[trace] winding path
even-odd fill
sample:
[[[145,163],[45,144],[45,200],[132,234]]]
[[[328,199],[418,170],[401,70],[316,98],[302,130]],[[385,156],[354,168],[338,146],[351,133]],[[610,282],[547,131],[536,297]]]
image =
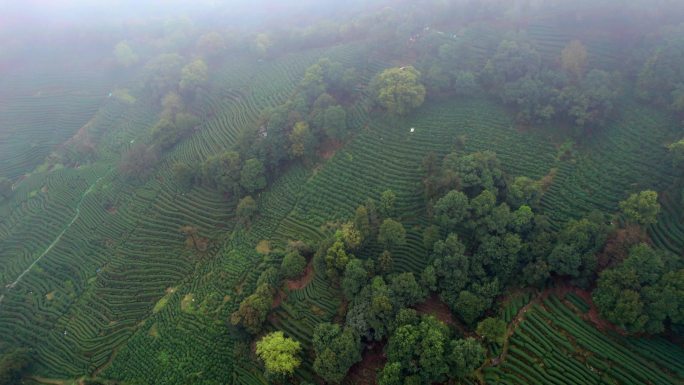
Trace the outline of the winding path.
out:
[[[17,277],[15,281],[6,286],[7,290],[8,291],[14,288],[21,280],[43,257],[49,253],[52,249],[61,239],[66,232],[80,216],[80,208],[85,197],[90,193],[100,180],[106,176],[101,176],[92,184],[89,187],[82,195],[76,206],[74,217],[70,221],[38,258],[37,258]],[[0,303],[1,305],[6,294],[2,294],[0,297]]]

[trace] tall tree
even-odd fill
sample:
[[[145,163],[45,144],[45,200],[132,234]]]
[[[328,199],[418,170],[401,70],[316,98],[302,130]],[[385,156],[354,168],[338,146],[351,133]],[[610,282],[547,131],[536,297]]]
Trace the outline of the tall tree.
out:
[[[573,40],[564,47],[561,53],[561,64],[564,70],[568,72],[574,79],[579,80],[582,76],[586,65],[588,54],[585,46],[578,40]]]
[[[208,79],[208,68],[205,62],[201,59],[197,59],[183,67],[181,74],[181,79],[179,84],[180,90],[193,91],[198,87],[204,86]]]
[[[656,223],[658,214],[660,211],[660,205],[658,202],[658,196],[657,192],[650,190],[645,190],[636,194],[632,194],[624,201],[620,202],[619,206],[623,213],[629,220],[642,225],[647,225]]]
[[[387,69],[375,77],[372,83],[372,87],[376,99],[379,104],[393,114],[400,115],[404,115],[423,104],[426,92],[425,88],[420,82],[420,72],[410,65],[405,67],[396,67]]]
[[[267,373],[284,376],[289,376],[293,374],[295,369],[301,364],[301,359],[297,356],[301,350],[301,346],[299,342],[284,336],[283,331],[278,331],[267,334],[256,343],[256,354],[264,363]]]
[[[119,65],[125,67],[129,67],[138,62],[138,57],[126,41],[122,41],[117,43],[114,49],[114,54]]]
[[[260,190],[266,187],[267,184],[264,167],[262,163],[259,159],[253,158],[245,161],[240,173],[240,184],[244,190],[250,193]]]
[[[328,323],[320,323],[314,331],[312,342],[316,356],[313,366],[317,374],[330,383],[339,383],[343,380],[351,366],[355,363],[361,361],[361,342],[359,337],[354,331],[349,328],[342,329],[339,325]]]
[[[388,249],[391,250],[397,246],[405,245],[406,241],[406,231],[401,223],[391,219],[385,219],[380,227],[378,237],[378,241],[382,244]]]

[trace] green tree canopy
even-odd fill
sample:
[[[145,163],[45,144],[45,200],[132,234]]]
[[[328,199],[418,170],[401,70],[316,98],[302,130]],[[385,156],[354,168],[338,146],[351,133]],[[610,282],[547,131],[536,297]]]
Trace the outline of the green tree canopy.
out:
[[[486,354],[486,350],[478,341],[472,338],[453,340],[451,343],[451,353],[448,358],[450,371],[453,377],[458,378],[465,378],[470,376],[474,370],[481,366],[485,359]]]
[[[267,183],[265,175],[265,170],[262,162],[259,159],[253,158],[245,161],[240,173],[240,184],[243,189],[249,193],[261,190],[266,187]]]
[[[306,258],[297,251],[293,250],[286,254],[283,258],[281,265],[281,272],[284,277],[288,279],[294,279],[298,277],[303,273],[306,266]]]
[[[380,227],[378,237],[378,241],[382,244],[388,249],[391,250],[397,246],[404,245],[406,242],[406,231],[401,223],[396,221],[392,219],[385,219]]]
[[[298,355],[301,350],[301,346],[299,342],[284,336],[283,331],[277,331],[268,334],[261,338],[256,344],[256,355],[263,361],[267,372],[272,374],[279,375],[289,376],[293,374],[295,369],[302,363]]]
[[[624,201],[620,202],[619,206],[623,213],[629,220],[642,225],[647,225],[656,223],[658,214],[660,211],[660,205],[658,202],[658,196],[657,192],[650,190],[646,190],[636,194],[632,194]]]
[[[463,220],[467,217],[469,208],[469,201],[467,196],[463,193],[456,190],[452,190],[436,202],[434,207],[436,219],[447,229],[453,229],[460,224],[462,224]]]
[[[248,195],[240,199],[236,208],[236,215],[239,221],[244,224],[249,224],[252,220],[258,211],[258,208],[256,202],[252,196]]]
[[[230,322],[234,325],[240,325],[244,327],[246,331],[252,334],[258,334],[261,330],[263,324],[271,307],[273,296],[272,290],[268,284],[262,284],[256,289],[255,293],[245,298],[240,304],[238,310],[231,314]]]
[[[125,67],[129,67],[134,64],[138,62],[138,57],[126,41],[122,41],[117,43],[114,49],[114,54],[117,61],[121,66]]]
[[[391,113],[399,115],[404,115],[423,104],[426,92],[425,88],[420,82],[420,72],[411,66],[390,68],[385,70],[374,78],[372,85],[377,102]]]
[[[586,64],[588,56],[586,48],[579,40],[573,40],[567,44],[561,53],[561,64],[564,70],[571,74],[575,79],[579,79],[582,77]]]
[[[351,366],[355,363],[361,361],[361,342],[359,336],[354,331],[349,328],[342,329],[339,325],[328,323],[320,323],[314,331],[312,341],[316,357],[313,367],[317,374],[330,383],[339,383],[343,380]]]
[[[208,68],[205,62],[201,59],[197,59],[182,68],[181,75],[181,79],[179,85],[180,89],[183,90],[194,91],[198,87],[202,86],[208,81]]]
[[[506,336],[507,328],[506,322],[500,319],[488,317],[478,323],[476,331],[478,335],[488,342],[495,343],[502,347]]]

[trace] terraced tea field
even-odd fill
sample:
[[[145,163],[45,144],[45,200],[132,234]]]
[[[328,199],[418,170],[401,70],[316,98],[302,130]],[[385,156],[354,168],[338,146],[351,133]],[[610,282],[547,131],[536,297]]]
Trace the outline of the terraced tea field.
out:
[[[4,74],[0,80],[0,135],[0,175],[13,179],[31,171],[43,162],[44,158],[78,131],[82,126],[86,124],[104,102],[116,81],[99,68],[73,68],[69,71],[45,70],[38,72],[33,68],[15,69]]]
[[[510,113],[495,102],[480,97],[428,103],[405,120],[370,113],[364,100],[350,107],[349,121],[355,136],[331,157],[310,168],[297,164],[288,167],[258,199],[260,214],[250,228],[235,226],[234,203],[212,189],[196,187],[187,192],[177,185],[170,168],[175,162],[196,163],[232,147],[243,130],[254,127],[263,108],[279,105],[292,95],[306,68],[323,56],[360,69],[364,83],[389,64],[359,59],[364,50],[361,44],[346,44],[330,48],[311,50],[264,61],[237,57],[212,70],[212,85],[199,93],[193,112],[203,119],[199,129],[163,157],[156,174],[141,186],[122,182],[115,165],[120,155],[137,141],[145,141],[160,108],[129,80],[130,91],[139,96],[134,103],[103,96],[108,84],[89,82],[89,92],[61,85],[58,92],[46,92],[54,88],[20,79],[0,81],[0,85],[28,90],[0,97],[0,121],[16,126],[0,139],[0,174],[17,177],[35,169],[53,149],[85,125],[99,142],[100,161],[87,166],[36,171],[17,184],[14,197],[0,208],[0,331],[10,345],[31,347],[35,352],[34,372],[41,377],[56,379],[90,375],[149,384],[264,384],[268,382],[250,357],[250,347],[241,333],[225,323],[242,299],[253,291],[258,275],[267,267],[281,263],[267,253],[293,240],[320,241],[337,225],[349,219],[358,205],[390,188],[396,193],[399,219],[407,229],[407,243],[394,252],[394,270],[420,272],[427,260],[421,232],[429,223],[424,208],[420,163],[430,151],[440,158],[464,141],[464,152],[494,150],[507,173],[540,179],[553,174],[541,205],[555,227],[595,209],[612,213],[629,192],[647,188],[664,189],[670,183],[665,144],[676,136],[675,124],[652,109],[630,105],[617,120],[582,144],[573,160],[558,160],[557,144],[539,130],[518,131]],[[533,307],[515,331],[502,365],[485,369],[485,379],[505,383],[636,383],[648,379],[661,385],[681,380],[682,350],[661,341],[638,341],[600,333],[584,322],[565,304],[554,298]],[[339,293],[318,273],[306,286],[283,293],[286,298],[273,309],[267,329],[284,331],[310,348],[314,325],[337,317],[341,304]],[[671,219],[651,229],[656,243],[674,250],[682,246],[678,219]],[[542,26],[532,35],[545,36],[544,53],[560,52],[568,37],[555,36]],[[189,246],[181,228],[189,226],[209,242],[206,251]],[[310,359],[296,373],[300,378],[313,379]],[[45,84],[79,84],[83,79],[47,79]],[[382,250],[372,243],[363,259]],[[630,354],[638,345],[644,353]]]
[[[570,296],[564,301],[552,295],[540,303],[535,302],[524,312],[522,321],[515,327],[508,341],[507,351],[502,357],[502,362],[495,366],[489,366],[484,369],[484,380],[488,383],[509,384],[677,384],[684,380],[684,349],[661,338],[644,339],[624,337],[613,332],[603,333],[579,316],[588,310],[588,305],[579,298]]]

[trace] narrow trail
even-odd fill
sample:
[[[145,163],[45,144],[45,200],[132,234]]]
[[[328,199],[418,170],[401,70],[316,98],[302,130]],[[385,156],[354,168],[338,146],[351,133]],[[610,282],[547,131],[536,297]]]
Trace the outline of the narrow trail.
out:
[[[43,253],[39,256],[16,278],[16,280],[6,286],[7,290],[8,291],[14,288],[22,279],[44,256],[48,254],[61,239],[63,235],[64,235],[80,216],[80,209],[84,199],[93,189],[101,179],[102,179],[106,176],[101,176],[92,184],[89,187],[82,195],[76,206],[74,217],[71,220],[57,236],[49,246],[45,249]],[[0,297],[0,306],[1,304],[6,294],[2,294]]]

